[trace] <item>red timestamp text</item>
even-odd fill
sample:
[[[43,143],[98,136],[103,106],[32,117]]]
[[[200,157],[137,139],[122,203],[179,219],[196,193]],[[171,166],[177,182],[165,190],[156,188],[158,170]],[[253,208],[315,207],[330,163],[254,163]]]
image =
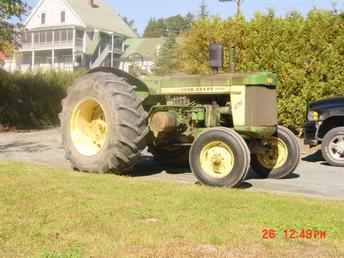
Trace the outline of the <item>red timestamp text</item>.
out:
[[[261,231],[262,239],[267,240],[272,240],[277,238],[278,237],[282,237],[287,240],[325,240],[328,236],[327,232],[325,231],[309,229],[303,229],[299,230],[293,229],[286,229],[281,232],[278,231],[274,229],[265,229]]]

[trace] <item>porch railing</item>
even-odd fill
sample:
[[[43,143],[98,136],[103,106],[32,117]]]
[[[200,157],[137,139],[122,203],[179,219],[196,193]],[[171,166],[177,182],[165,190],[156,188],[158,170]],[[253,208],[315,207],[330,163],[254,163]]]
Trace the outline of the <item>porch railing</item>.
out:
[[[36,50],[40,50],[54,48],[72,48],[74,47],[78,49],[82,49],[83,47],[84,41],[83,37],[78,37],[77,33],[74,41],[73,37],[74,35],[72,30],[53,30],[49,31],[31,32],[25,32],[22,37],[21,42],[21,49],[24,51]],[[74,43],[75,42],[75,46]]]

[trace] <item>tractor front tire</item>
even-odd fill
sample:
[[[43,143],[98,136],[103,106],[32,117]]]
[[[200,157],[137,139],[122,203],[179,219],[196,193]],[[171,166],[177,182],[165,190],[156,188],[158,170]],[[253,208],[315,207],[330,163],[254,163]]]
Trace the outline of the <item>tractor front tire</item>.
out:
[[[250,167],[250,151],[244,139],[237,133],[233,130],[226,128],[213,128],[205,131],[196,139],[191,148],[189,160],[191,169],[198,180],[205,185],[217,187],[234,187],[239,186],[246,177]]]
[[[85,75],[74,84],[68,91],[67,97],[62,101],[63,110],[60,116],[62,131],[62,138],[66,156],[75,170],[86,172],[100,173],[111,172],[119,174],[126,172],[134,166],[140,155],[141,150],[146,147],[146,135],[148,134],[147,119],[147,114],[143,108],[142,102],[135,92],[135,86],[129,84],[125,79],[110,73],[100,72],[96,72]]]
[[[297,167],[301,159],[301,155],[300,146],[296,137],[290,130],[282,126],[278,126],[276,135],[271,138],[266,140],[268,145],[265,148],[267,151],[263,153],[256,153],[252,154],[252,167],[255,172],[259,175],[265,178],[282,179],[288,177]]]

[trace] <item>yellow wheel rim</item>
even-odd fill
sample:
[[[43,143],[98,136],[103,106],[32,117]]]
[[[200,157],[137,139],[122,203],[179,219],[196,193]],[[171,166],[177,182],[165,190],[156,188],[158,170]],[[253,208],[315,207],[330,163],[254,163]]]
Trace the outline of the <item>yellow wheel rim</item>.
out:
[[[270,139],[266,142],[269,147],[268,149],[265,153],[261,153],[257,154],[257,158],[260,164],[266,168],[269,169],[276,169],[280,168],[287,162],[288,158],[288,148],[286,144],[282,139],[274,137],[275,138]]]
[[[234,168],[235,161],[233,152],[229,146],[222,142],[216,141],[217,142],[212,142],[203,147],[200,156],[200,161],[201,167],[205,173],[212,177],[218,178],[222,178],[228,176]]]
[[[104,111],[102,107],[98,102],[93,99],[88,99],[78,104],[72,113],[70,126],[71,128],[71,138],[74,145],[80,154],[87,156],[93,156],[98,154],[104,146],[108,130]]]

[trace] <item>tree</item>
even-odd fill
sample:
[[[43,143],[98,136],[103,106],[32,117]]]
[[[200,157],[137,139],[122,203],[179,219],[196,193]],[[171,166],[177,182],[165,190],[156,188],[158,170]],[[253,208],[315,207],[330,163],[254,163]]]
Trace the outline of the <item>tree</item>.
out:
[[[208,6],[206,4],[205,0],[202,0],[202,2],[200,8],[200,18],[202,19],[208,17],[209,14],[208,10]]]
[[[178,35],[181,33],[190,29],[193,19],[192,13],[191,15],[190,13],[186,15],[188,16],[183,17],[185,16],[178,15],[170,17],[165,20],[165,26],[167,31],[167,35],[165,36],[168,36],[171,31],[177,35]]]
[[[122,18],[125,23],[137,34],[138,34],[138,31],[135,25],[135,20],[131,19],[127,18],[129,17],[123,16]]]
[[[189,13],[185,16],[179,15],[173,16],[166,18],[158,18],[160,19],[151,18],[144,32],[143,36],[147,38],[150,37],[168,37],[171,32],[176,34],[177,36],[181,33],[186,31],[190,29],[193,21],[194,20],[194,16],[190,13]]]
[[[28,8],[27,4],[20,0],[0,0],[0,51],[10,54],[12,46],[17,44],[17,38],[15,34],[15,30],[20,24],[12,24],[11,19],[15,18],[20,19],[25,12]]]
[[[156,67],[154,70],[155,73],[161,75],[169,74],[176,70],[177,64],[177,46],[176,35],[174,32],[170,32],[168,37],[166,41],[163,45],[160,51],[160,53],[157,62]]]
[[[185,21],[188,25],[190,28],[195,18],[193,14],[189,12],[185,17]]]
[[[185,35],[178,48],[178,71],[185,73],[200,74],[210,74],[208,47],[211,42],[218,42],[224,46],[226,56],[231,46],[236,46],[236,67],[238,71],[246,72],[257,71],[271,71],[277,74],[279,79],[278,88],[278,95],[279,123],[299,132],[303,126],[307,103],[312,101],[330,96],[344,95],[344,43],[344,31],[343,27],[344,17],[331,11],[325,11],[313,10],[306,16],[293,12],[284,17],[277,17],[272,10],[265,14],[257,13],[252,19],[246,20],[242,17],[223,20],[217,17],[206,19],[201,19],[193,23],[192,29]],[[224,70],[228,70],[229,58],[225,58]]]
[[[165,28],[164,19],[160,18],[160,19],[151,18],[148,23],[148,24],[145,29],[143,37],[147,38],[152,37],[152,38],[164,36],[166,28],[165,30]]]

